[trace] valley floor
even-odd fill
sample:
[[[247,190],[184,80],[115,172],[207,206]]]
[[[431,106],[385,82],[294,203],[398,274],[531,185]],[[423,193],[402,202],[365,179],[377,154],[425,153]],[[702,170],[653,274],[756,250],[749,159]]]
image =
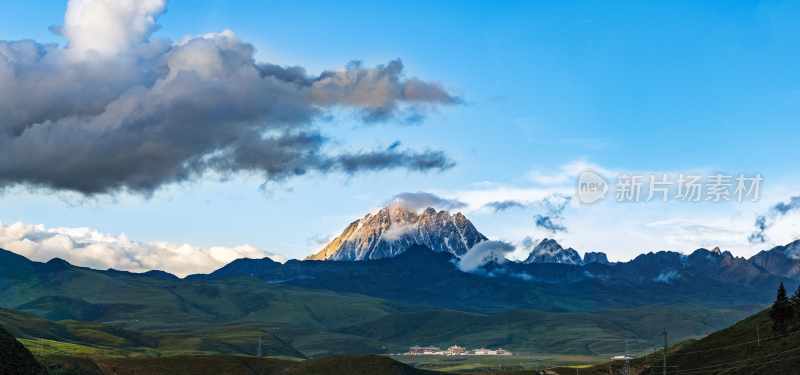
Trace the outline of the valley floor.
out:
[[[521,354],[510,356],[454,357],[432,356],[395,356],[391,358],[418,368],[443,372],[460,373],[472,373],[481,372],[485,373],[500,372],[524,372],[529,373],[552,367],[578,364],[586,366],[603,362],[608,358],[591,356],[556,354]]]

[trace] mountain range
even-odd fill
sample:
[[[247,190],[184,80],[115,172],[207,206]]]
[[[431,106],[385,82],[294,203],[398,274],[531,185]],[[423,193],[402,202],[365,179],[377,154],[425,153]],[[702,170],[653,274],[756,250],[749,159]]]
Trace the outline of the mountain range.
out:
[[[671,251],[662,251],[643,254],[627,262],[611,263],[604,252],[586,252],[583,257],[574,248],[564,248],[554,239],[534,240],[526,237],[519,245],[530,255],[523,262],[497,262],[490,256],[487,263],[477,273],[489,270],[494,278],[509,276],[544,283],[571,283],[590,280],[605,284],[644,283],[676,284],[701,279],[724,283],[758,287],[800,277],[800,240],[762,252],[748,259],[736,257],[731,252],[718,249],[699,249],[688,255]],[[344,231],[307,260],[362,261],[396,257],[415,245],[426,247],[434,252],[450,255],[455,263],[477,244],[489,240],[462,214],[428,208],[419,213],[394,203],[351,223]],[[293,261],[282,268],[294,270],[295,277],[302,273]],[[211,276],[231,275],[231,267],[225,267]],[[282,267],[274,265],[266,268],[274,270]]]
[[[143,274],[78,267],[57,259],[44,263],[31,261],[17,254],[0,250],[0,325],[33,348],[61,353],[70,352],[103,356],[154,355],[254,354],[260,339],[266,354],[300,358],[342,354],[396,353],[418,344],[445,346],[456,343],[473,347],[502,347],[524,352],[597,355],[611,353],[626,339],[636,339],[635,346],[642,349],[655,344],[651,321],[657,322],[687,338],[720,329],[753,312],[758,306],[743,306],[735,293],[728,294],[729,301],[704,301],[701,294],[688,299],[675,293],[662,299],[613,286],[600,288],[587,283],[559,285],[541,285],[516,278],[493,278],[460,271],[453,263],[454,256],[415,245],[397,257],[359,262],[313,261],[291,261],[285,266],[267,259],[235,261],[214,274],[178,279],[151,272]],[[590,337],[604,338],[594,343]]]
[[[590,324],[585,329],[620,340],[619,327],[640,336],[644,348],[658,335],[638,325],[653,319],[688,338],[722,328],[771,302],[776,286],[783,281],[789,289],[799,285],[797,256],[800,241],[761,252],[748,260],[719,249],[698,249],[687,255],[670,251],[648,252],[626,262],[610,262],[602,252],[586,252],[582,258],[576,249],[565,248],[552,239],[522,241],[531,253],[525,261],[510,261],[497,257],[486,257],[487,262],[466,272],[461,263],[473,252],[493,244],[464,215],[428,209],[418,213],[398,206],[383,208],[356,221],[311,259],[276,262],[270,259],[238,259],[209,274],[192,275],[182,279],[160,270],[140,273],[79,267],[57,258],[42,264],[0,249],[0,307],[58,322],[21,324],[33,319],[0,314],[0,324],[10,324],[20,335],[78,342],[102,342],[108,345],[197,353],[250,353],[260,332],[280,332],[265,336],[265,351],[295,357],[350,353],[381,353],[415,344],[461,344],[496,346],[535,351],[550,350],[565,353],[609,353],[620,341],[601,347],[574,347],[567,338],[578,340],[585,334],[568,328]],[[446,332],[429,328],[447,326]],[[547,322],[548,330],[537,329]]]

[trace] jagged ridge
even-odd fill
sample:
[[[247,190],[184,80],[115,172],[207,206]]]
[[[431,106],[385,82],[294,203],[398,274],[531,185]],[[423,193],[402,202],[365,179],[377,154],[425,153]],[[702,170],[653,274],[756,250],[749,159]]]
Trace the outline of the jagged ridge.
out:
[[[412,245],[423,245],[436,252],[446,252],[460,257],[477,243],[487,240],[461,212],[452,215],[446,211],[437,211],[430,207],[419,214],[398,204],[382,208],[379,212],[367,214],[362,218],[351,223],[339,236],[335,238],[321,250],[306,259],[313,260],[340,260],[355,261],[393,257],[403,252]]]

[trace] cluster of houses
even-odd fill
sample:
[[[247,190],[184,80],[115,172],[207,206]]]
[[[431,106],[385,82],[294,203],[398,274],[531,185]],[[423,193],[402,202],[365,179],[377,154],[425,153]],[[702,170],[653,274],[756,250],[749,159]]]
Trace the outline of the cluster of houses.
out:
[[[434,346],[416,346],[410,347],[408,351],[405,355],[413,356],[418,355],[456,356],[509,356],[513,354],[509,351],[505,350],[501,348],[495,349],[480,348],[478,349],[469,350],[463,347],[454,344],[445,350]]]

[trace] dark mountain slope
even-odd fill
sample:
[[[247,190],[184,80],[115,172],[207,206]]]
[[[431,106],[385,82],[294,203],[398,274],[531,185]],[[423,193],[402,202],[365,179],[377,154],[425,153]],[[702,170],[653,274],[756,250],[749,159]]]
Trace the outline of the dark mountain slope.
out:
[[[43,366],[39,364],[30,352],[10,334],[0,327],[0,375],[46,375],[47,373]]]
[[[800,328],[782,336],[772,332],[772,323],[766,310],[760,313],[745,319],[730,327],[709,335],[701,339],[681,342],[669,348],[667,359],[667,374],[740,375],[762,374],[767,375],[800,375]],[[658,351],[653,354],[633,360],[631,366],[633,373],[643,375],[661,375],[663,371],[663,351]],[[622,373],[622,362],[608,363],[580,370],[582,375],[605,375],[610,371],[615,374]],[[569,368],[552,369],[549,373],[571,375],[575,373],[575,369]]]
[[[779,246],[766,251],[762,251],[754,256],[750,259],[751,263],[773,274],[785,277],[794,278],[800,277],[800,239],[784,246]]]
[[[727,329],[714,333],[703,339],[681,345],[671,351],[668,356],[668,369],[682,373],[725,374],[735,375],[742,374],[770,374],[793,375],[800,374],[800,330],[784,336],[778,335],[772,331],[772,324],[766,311],[742,321]],[[645,361],[643,374],[652,375],[661,374],[661,368],[652,362],[658,359],[650,357]]]

